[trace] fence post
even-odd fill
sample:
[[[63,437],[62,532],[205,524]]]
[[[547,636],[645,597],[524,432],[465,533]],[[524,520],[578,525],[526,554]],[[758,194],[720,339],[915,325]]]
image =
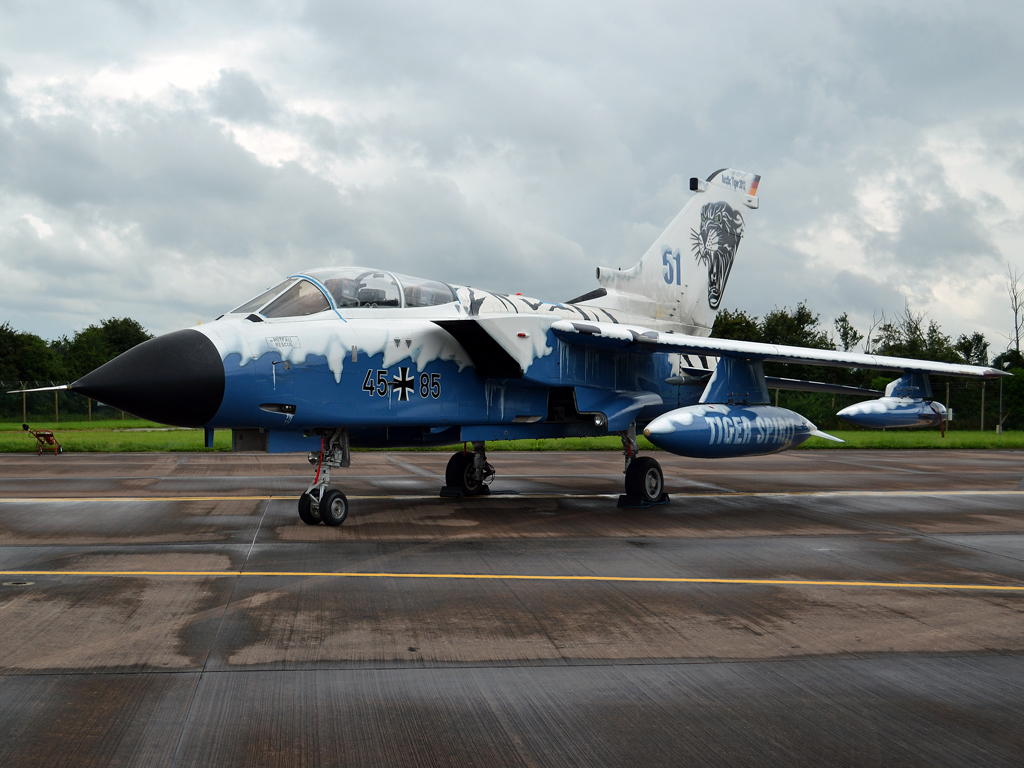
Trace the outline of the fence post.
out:
[[[999,397],[999,420],[996,429],[996,434],[1002,434],[1003,414],[1003,381],[1000,377],[999,384],[1000,382]]]
[[[948,414],[949,409],[950,405],[950,384],[948,380],[946,383],[946,391],[945,406]],[[946,425],[947,432],[951,427],[951,426],[947,418],[947,427]]]
[[[58,392],[56,391],[54,392],[55,404],[55,423],[59,423],[59,415],[58,396]]]
[[[88,421],[90,422],[92,421],[92,417],[91,398],[87,398],[88,404]]]
[[[22,393],[23,405],[23,418],[22,422],[25,423],[27,422],[27,393],[23,391]],[[21,387],[23,390],[26,389],[26,382],[21,382]]]
[[[985,399],[985,394],[986,384],[983,380],[982,388],[981,401],[981,420],[980,431],[984,431],[984,421]]]

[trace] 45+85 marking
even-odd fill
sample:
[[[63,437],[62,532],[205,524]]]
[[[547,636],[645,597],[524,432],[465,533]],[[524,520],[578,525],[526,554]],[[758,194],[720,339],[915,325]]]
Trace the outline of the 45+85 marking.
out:
[[[410,376],[408,367],[399,367],[399,373],[393,375],[391,381],[388,380],[388,373],[387,369],[368,370],[361,389],[371,396],[377,395],[382,397],[387,395],[389,390],[398,392],[400,401],[408,401],[416,388],[414,378]],[[422,373],[419,377],[419,393],[421,398],[439,398],[441,393],[441,377],[439,373]]]

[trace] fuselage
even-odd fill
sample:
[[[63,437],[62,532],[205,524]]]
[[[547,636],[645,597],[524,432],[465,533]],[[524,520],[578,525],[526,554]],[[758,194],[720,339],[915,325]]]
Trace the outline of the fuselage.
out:
[[[698,382],[680,383],[693,368],[713,367],[713,361],[689,360],[680,355],[637,353],[611,366],[592,353],[560,342],[550,330],[550,323],[563,319],[625,323],[632,319],[620,310],[584,304],[562,304],[403,277],[389,272],[348,267],[302,273],[213,322],[195,328],[213,343],[224,366],[225,382],[222,404],[204,426],[215,428],[286,430],[294,432],[345,425],[371,445],[452,440],[450,429],[470,425],[499,429],[489,438],[606,432],[577,408],[576,388],[655,393],[662,403],[646,407],[640,417],[643,422],[679,406],[697,402],[704,385]],[[486,319],[511,315],[521,319],[502,342],[521,369],[521,375],[491,376],[439,322],[471,318]]]

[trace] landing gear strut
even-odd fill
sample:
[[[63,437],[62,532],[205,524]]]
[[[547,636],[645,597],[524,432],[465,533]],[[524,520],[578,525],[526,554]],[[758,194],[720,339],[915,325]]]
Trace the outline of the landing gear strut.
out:
[[[349,433],[346,428],[324,431],[322,435],[322,450],[318,452],[311,452],[308,457],[311,464],[317,467],[316,477],[299,499],[298,506],[299,517],[305,524],[314,525],[323,522],[329,526],[340,526],[347,518],[349,506],[347,498],[341,491],[329,488],[331,468],[350,467]]]
[[[484,441],[472,442],[472,452],[463,451],[454,453],[447,464],[445,475],[446,486],[441,491],[441,496],[472,496],[489,494],[488,486],[496,473],[486,459]]]
[[[627,430],[621,433],[625,463],[625,494],[619,497],[618,507],[634,507],[665,503],[669,502],[669,497],[664,491],[664,477],[659,463],[654,458],[638,456],[639,448],[636,435],[636,426],[634,422]]]

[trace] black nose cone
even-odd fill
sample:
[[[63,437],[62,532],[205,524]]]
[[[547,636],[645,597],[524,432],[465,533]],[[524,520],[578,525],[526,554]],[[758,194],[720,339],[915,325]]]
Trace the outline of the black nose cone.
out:
[[[204,334],[188,328],[141,343],[70,385],[72,390],[145,419],[181,427],[201,427],[211,420],[221,405],[225,388],[225,375],[222,359],[214,344]]]

